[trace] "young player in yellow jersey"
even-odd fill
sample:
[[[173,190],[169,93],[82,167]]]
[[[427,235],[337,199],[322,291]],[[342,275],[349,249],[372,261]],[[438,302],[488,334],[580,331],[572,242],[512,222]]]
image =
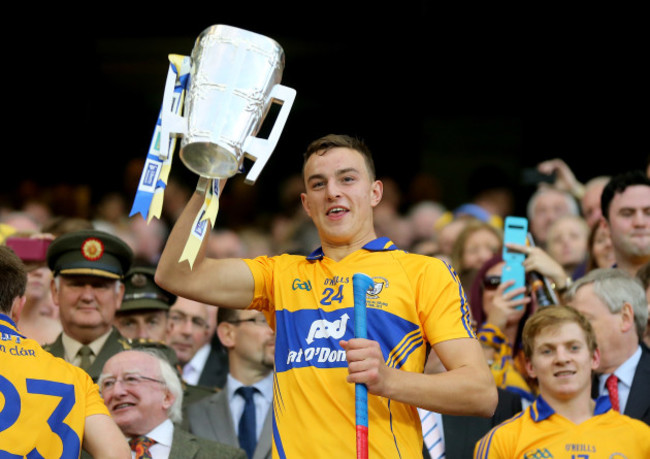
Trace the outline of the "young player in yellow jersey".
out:
[[[650,458],[650,426],[613,410],[609,398],[604,396],[595,401],[591,399],[592,371],[598,367],[600,357],[593,330],[588,320],[578,310],[565,306],[550,306],[537,310],[527,321],[522,332],[527,371],[538,380],[540,394],[535,402],[523,412],[494,428],[475,445],[474,457],[482,459],[547,458],[593,459],[598,458]]]
[[[43,350],[37,342],[22,336],[16,325],[25,301],[25,291],[27,276],[23,263],[9,247],[0,245],[0,361],[0,457],[4,459],[30,457],[50,459],[57,458],[78,458],[82,447],[95,458],[117,458],[126,459],[132,457],[127,442],[105,407],[97,386],[86,372]]]
[[[375,178],[374,163],[366,145],[355,138],[331,134],[312,143],[306,151],[303,167],[305,190],[301,195],[303,206],[318,230],[321,247],[309,256],[283,255],[250,260],[205,258],[205,244],[192,267],[179,261],[194,220],[203,202],[203,196],[196,192],[173,228],[157,268],[156,281],[164,288],[180,296],[223,307],[261,310],[276,333],[273,440],[273,457],[297,458],[355,457],[355,383],[364,383],[368,389],[368,441],[370,457],[395,458],[416,457],[422,454],[422,435],[416,406],[441,413],[491,416],[497,401],[496,388],[480,345],[471,330],[467,300],[454,270],[438,259],[400,251],[391,241],[376,237],[373,221],[373,209],[382,199],[383,184]],[[359,271],[373,278],[374,288],[366,294],[368,339],[354,338],[352,277]],[[429,343],[449,371],[437,374],[422,373]]]

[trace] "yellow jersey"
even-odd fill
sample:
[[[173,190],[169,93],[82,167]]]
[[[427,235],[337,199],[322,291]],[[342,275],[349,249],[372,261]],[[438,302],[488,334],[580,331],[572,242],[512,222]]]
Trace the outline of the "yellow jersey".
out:
[[[611,409],[611,405],[608,396],[600,397],[597,401],[594,416],[578,425],[556,413],[540,395],[530,407],[492,429],[475,446],[474,459],[540,459],[544,458],[563,459],[633,459],[650,458],[650,426],[641,421],[629,417]]]
[[[387,366],[405,371],[423,373],[427,352],[427,345],[458,338],[475,338],[469,318],[469,305],[457,275],[449,265],[436,258],[401,251],[388,238],[379,238],[338,262],[323,256],[321,248],[309,256],[283,255],[246,260],[256,281],[254,299],[250,307],[264,312],[276,335],[273,416],[273,456],[283,458],[306,457],[310,458],[355,457],[356,446],[355,411],[355,387],[347,381],[347,356],[338,341],[354,338],[354,304],[352,280],[355,273],[363,273],[372,278],[374,285],[366,294],[367,338],[379,342]],[[422,454],[422,437],[419,416],[415,407],[368,393],[368,444],[370,457],[395,458],[412,458]]]
[[[99,393],[99,388],[83,370],[43,350],[37,342],[21,335],[12,319],[0,313],[0,458],[4,459],[29,457],[34,458],[79,458],[86,417],[95,414],[110,415]]]

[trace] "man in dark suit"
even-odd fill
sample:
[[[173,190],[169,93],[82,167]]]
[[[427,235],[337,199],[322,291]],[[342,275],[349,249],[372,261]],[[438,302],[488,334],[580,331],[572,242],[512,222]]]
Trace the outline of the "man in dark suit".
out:
[[[179,296],[170,309],[169,316],[170,325],[166,339],[167,344],[175,350],[182,369],[183,380],[190,384],[211,387],[222,388],[225,383],[227,371],[227,355],[224,350],[210,345],[215,329],[210,327],[210,313],[214,311],[215,307],[199,302],[180,297]]]
[[[646,296],[640,281],[622,269],[614,268],[592,270],[574,283],[567,293],[566,302],[581,312],[589,319],[595,332],[600,354],[600,364],[597,370],[597,377],[592,386],[592,397],[609,394],[614,408],[624,414],[650,424],[650,350],[641,342],[647,322],[648,313]]]
[[[444,443],[444,452],[446,459],[472,459],[475,443],[493,427],[510,418],[522,410],[521,397],[514,393],[497,387],[499,397],[498,404],[493,416],[489,418],[474,416],[464,416],[442,415],[442,424]],[[437,459],[430,456],[426,443],[423,445],[423,459]]]
[[[147,457],[154,459],[161,457],[195,459],[221,458],[228,459],[245,459],[246,455],[244,451],[236,447],[198,437],[178,427],[182,421],[182,404],[183,392],[180,379],[177,373],[169,363],[166,356],[151,347],[120,352],[110,358],[105,364],[98,382],[105,403],[113,418],[129,441],[136,458]]]
[[[228,352],[229,371],[225,388],[218,393],[186,407],[190,431],[199,436],[233,445],[239,445],[246,450],[249,459],[264,459],[271,458],[272,441],[271,433],[272,421],[272,385],[275,343],[275,335],[260,311],[250,310],[236,310],[220,308],[218,312],[217,331],[220,340]],[[246,403],[239,393],[246,386],[252,389],[253,394],[250,410],[255,413],[251,426],[252,441],[248,443],[244,437],[247,414]]]
[[[123,276],[130,268],[133,258],[133,252],[127,244],[117,237],[105,232],[96,230],[77,230],[59,236],[52,242],[47,251],[47,263],[54,276],[51,287],[53,301],[59,308],[61,322],[63,330],[54,342],[44,347],[50,353],[82,368],[96,381],[106,360],[113,355],[125,348],[126,339],[113,327],[115,312],[120,307],[124,293]]]
[[[203,346],[209,347],[209,351],[208,356],[202,369],[197,384],[206,387],[211,387],[221,389],[223,388],[226,382],[228,363],[227,353],[219,341],[217,335],[215,334],[210,342]]]

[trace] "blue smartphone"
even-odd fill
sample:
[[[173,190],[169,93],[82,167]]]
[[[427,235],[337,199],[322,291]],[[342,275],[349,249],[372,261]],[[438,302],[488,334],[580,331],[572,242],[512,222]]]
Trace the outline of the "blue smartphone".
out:
[[[526,245],[527,241],[528,225],[528,221],[525,217],[507,216],[504,222],[504,243],[502,253],[503,260],[505,261],[501,277],[502,284],[507,281],[514,280],[515,284],[504,290],[507,292],[511,290],[525,286],[525,270],[523,265],[526,255],[521,253],[510,250],[504,244],[511,243],[522,245]],[[512,299],[523,299],[524,295],[520,294]]]

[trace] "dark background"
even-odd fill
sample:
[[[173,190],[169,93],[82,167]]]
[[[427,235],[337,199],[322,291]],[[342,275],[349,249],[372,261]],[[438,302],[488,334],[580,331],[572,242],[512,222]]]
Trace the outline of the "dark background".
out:
[[[503,169],[517,189],[518,206],[523,206],[530,190],[521,186],[521,171],[553,156],[565,159],[580,180],[644,166],[648,153],[648,114],[647,27],[636,26],[640,11],[537,11],[468,9],[450,12],[431,2],[411,1],[390,3],[333,1],[310,3],[241,2],[230,5],[108,3],[85,8],[30,11],[25,4],[14,17],[22,30],[5,41],[5,93],[9,95],[2,193],[11,193],[23,179],[34,179],[45,186],[61,182],[91,184],[95,198],[107,191],[123,189],[123,171],[128,159],[146,156],[163,95],[170,54],[190,54],[196,37],[211,24],[227,24],[271,37],[283,47],[287,59],[282,84],[296,89],[297,97],[279,143],[256,185],[267,206],[273,206],[281,179],[300,170],[302,151],[312,139],[333,132],[362,136],[376,155],[378,176],[394,178],[405,194],[417,173],[426,172],[438,179],[441,200],[450,208],[469,200],[471,172],[487,164]],[[195,182],[177,156],[173,169]]]

